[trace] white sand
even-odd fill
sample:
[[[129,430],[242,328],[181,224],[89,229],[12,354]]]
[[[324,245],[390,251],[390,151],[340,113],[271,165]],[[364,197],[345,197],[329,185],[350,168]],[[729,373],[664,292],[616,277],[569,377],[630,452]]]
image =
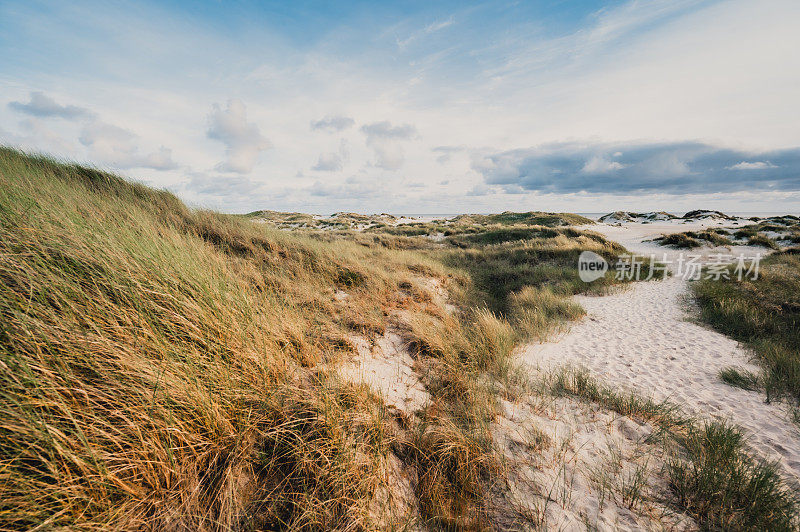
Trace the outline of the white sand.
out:
[[[372,345],[363,337],[354,336],[350,339],[355,345],[357,353],[353,360],[340,365],[338,369],[339,375],[347,381],[367,384],[373,391],[381,396],[386,405],[394,407],[408,415],[413,415],[429,402],[430,396],[413,368],[414,361],[401,337],[396,332],[388,332],[375,340]]]
[[[686,320],[691,315],[697,315],[688,298],[688,281],[673,277],[665,281],[641,282],[624,291],[604,297],[575,297],[576,301],[587,310],[587,317],[554,342],[529,346],[523,350],[522,360],[535,368],[545,370],[567,364],[585,366],[610,386],[630,389],[658,400],[669,399],[692,413],[727,418],[745,429],[754,448],[767,458],[776,459],[781,463],[787,476],[800,480],[800,431],[790,420],[787,406],[779,403],[766,404],[763,392],[748,391],[726,385],[717,375],[722,368],[734,366],[757,370],[750,362],[751,355],[734,341],[708,328]],[[623,244],[631,251],[639,253],[666,252],[673,259],[679,252],[641,241],[663,233],[684,231],[709,224],[668,224],[628,224],[618,227],[601,224],[587,227]],[[731,253],[727,248],[706,249],[702,252],[705,257],[718,252]],[[732,251],[763,252],[754,248],[734,247]]]
[[[339,365],[337,369],[340,377],[349,382],[364,384],[381,397],[385,404],[396,409],[409,421],[413,420],[429,401],[430,396],[414,370],[414,361],[401,337],[395,332],[388,332],[372,342],[363,337],[354,335],[350,338],[356,349],[356,355],[350,360]],[[419,531],[424,530],[415,491],[418,480],[416,470],[404,462],[393,452],[388,452],[379,465],[379,475],[383,482],[378,485],[367,511],[371,522],[367,528],[373,527],[380,530],[398,530]]]
[[[664,449],[660,444],[647,440],[655,431],[653,426],[571,398],[556,398],[528,396],[513,404],[503,400],[504,411],[492,425],[493,439],[505,462],[504,473],[492,491],[493,524],[500,530],[616,531],[651,530],[698,530],[697,524],[689,517],[672,508],[665,502],[663,494],[669,490],[661,473],[664,462]],[[642,486],[637,489],[637,478]]]

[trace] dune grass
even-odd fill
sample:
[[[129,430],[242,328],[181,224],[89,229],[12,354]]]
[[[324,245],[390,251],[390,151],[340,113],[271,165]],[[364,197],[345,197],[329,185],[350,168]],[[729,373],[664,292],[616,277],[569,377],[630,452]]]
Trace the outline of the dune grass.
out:
[[[693,249],[701,247],[705,245],[714,246],[730,246],[734,243],[728,238],[726,230],[713,228],[700,231],[688,231],[680,233],[674,233],[654,239],[661,245],[671,247],[678,249]]]
[[[761,389],[762,385],[760,376],[748,370],[732,367],[728,367],[721,370],[719,374],[721,380],[732,386],[752,391]]]
[[[678,437],[683,452],[668,462],[667,469],[671,487],[677,498],[678,504],[697,519],[703,530],[795,531],[798,527],[798,505],[797,496],[780,477],[777,464],[762,461],[746,451],[744,436],[739,429],[723,421],[716,420],[690,426],[688,431]]]
[[[468,273],[473,282],[474,298],[484,302],[492,312],[504,315],[512,311],[511,296],[527,287],[533,287],[561,297],[582,293],[603,294],[611,287],[628,281],[616,279],[612,272],[589,284],[580,280],[576,266],[580,252],[587,250],[593,251],[604,257],[610,264],[614,264],[620,256],[626,253],[623,247],[591,232],[578,231],[569,229],[550,229],[557,232],[551,236],[538,236],[522,241],[508,241],[496,244],[441,251],[438,255],[444,264]],[[650,261],[644,261],[642,276],[646,277],[652,265]]]
[[[571,213],[557,213],[536,211],[524,212],[513,212],[507,211],[502,213],[485,215],[473,214],[465,214],[457,216],[453,220],[456,224],[479,225],[535,225],[553,227],[572,225],[588,225],[596,222],[583,216]]]
[[[764,258],[760,263],[759,277],[755,280],[746,278],[740,281],[734,275],[729,279],[705,279],[693,284],[694,295],[701,308],[701,319],[723,333],[744,343],[751,348],[765,369],[765,373],[760,379],[769,399],[786,397],[797,403],[800,399],[800,256],[789,253],[777,253]]]
[[[423,520],[445,527],[475,528],[485,525],[483,491],[495,468],[487,426],[500,393],[508,393],[518,376],[510,359],[515,344],[529,337],[544,337],[556,324],[582,314],[562,296],[578,289],[573,275],[561,274],[563,284],[551,284],[546,276],[568,265],[582,246],[603,248],[597,236],[559,234],[493,251],[493,261],[526,274],[524,283],[507,282],[502,292],[488,298],[488,285],[475,268],[459,267],[480,259],[448,260],[425,239],[378,232],[285,232],[243,217],[187,209],[174,195],[136,184],[99,170],[0,148],[0,429],[1,529],[21,529],[34,527],[97,530],[142,528],[209,530],[284,528],[327,529],[370,529],[385,516],[375,516],[378,494],[392,489],[381,465],[392,452],[418,477],[416,493]],[[409,428],[367,388],[343,383],[331,368],[353,350],[350,335],[379,336],[399,314],[399,323],[425,368],[425,383],[434,398],[418,426]],[[420,285],[420,278],[433,278],[445,285],[459,312],[449,313]],[[308,216],[294,214],[289,223],[309,224]]]
[[[3,317],[0,332],[0,433],[0,483],[4,485],[0,528],[66,527],[90,530],[144,528],[218,529],[272,527],[355,528],[368,525],[367,505],[380,482],[375,464],[393,442],[386,427],[391,423],[376,398],[338,382],[320,368],[349,349],[348,333],[381,331],[386,324],[382,308],[403,305],[413,310],[417,302],[397,299],[396,286],[421,271],[440,276],[445,270],[424,259],[339,241],[335,246],[281,233],[216,213],[189,211],[173,196],[91,169],[2,150],[0,157],[0,307]],[[347,288],[353,294],[344,305],[331,297],[334,290]]]
[[[703,243],[688,234],[688,232],[682,233],[675,233],[663,236],[656,239],[655,240],[661,245],[678,249],[695,249],[703,246]]]
[[[763,247],[769,249],[775,250],[780,249],[778,245],[773,239],[766,236],[758,234],[753,236],[749,237],[747,244],[751,246],[756,246]]]
[[[442,233],[449,235],[468,233],[483,232],[490,226],[496,228],[511,227],[523,228],[530,226],[557,227],[594,224],[594,220],[571,213],[554,213],[534,211],[517,213],[513,212],[485,215],[459,215],[449,219],[441,219],[428,222],[415,222],[393,225],[398,217],[388,214],[375,214],[369,215],[342,212],[323,217],[301,213],[260,210],[241,215],[245,218],[265,222],[280,228],[289,229],[301,228],[327,230],[364,230],[384,232],[390,234],[406,236],[418,236]]]
[[[504,352],[483,352],[496,344],[470,342],[459,335],[485,336],[494,333],[453,317],[446,330],[462,347],[450,370],[431,372],[451,379],[445,385],[466,392],[458,397],[458,411],[441,402],[429,430],[412,437],[396,438],[397,422],[374,395],[361,387],[344,384],[326,367],[352,350],[348,335],[382,335],[393,309],[436,323],[446,314],[421,290],[406,291],[423,275],[456,285],[470,281],[426,256],[342,239],[327,241],[278,231],[234,217],[187,209],[174,197],[96,170],[4,150],[0,153],[1,205],[0,288],[2,379],[0,477],[4,489],[0,528],[26,528],[39,525],[88,529],[170,528],[208,530],[277,528],[370,528],[374,498],[387,481],[379,466],[389,451],[397,451],[423,480],[418,496],[426,518],[456,521],[480,506],[480,479],[488,475],[488,446],[477,427],[493,405],[478,376],[499,364]],[[450,434],[457,425],[459,443],[471,453],[466,457],[429,434]],[[418,343],[432,343],[433,328],[418,328]],[[334,298],[336,291],[348,291],[347,299]]]

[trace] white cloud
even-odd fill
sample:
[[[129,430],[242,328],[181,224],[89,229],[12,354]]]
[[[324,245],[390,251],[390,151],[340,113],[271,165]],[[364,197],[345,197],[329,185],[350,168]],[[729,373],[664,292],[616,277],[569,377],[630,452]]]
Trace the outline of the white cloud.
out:
[[[615,161],[609,161],[599,156],[592,156],[585,164],[582,169],[582,172],[587,173],[604,173],[625,168],[625,165]]]
[[[490,187],[483,183],[480,183],[473,186],[466,194],[468,196],[483,196],[490,195],[496,192]]]
[[[443,21],[437,22],[432,23],[425,27],[424,32],[428,34],[435,32],[448,27],[454,24],[455,20],[451,17]]]
[[[392,139],[407,140],[417,136],[417,131],[414,125],[408,124],[394,126],[388,121],[384,121],[363,125],[360,130],[367,136],[367,142],[373,142],[384,139]]]
[[[219,169],[243,174],[251,172],[257,161],[260,152],[272,147],[272,143],[263,137],[258,126],[254,123],[247,122],[245,105],[240,99],[230,99],[224,111],[218,104],[214,104],[210,115],[207,136],[212,139],[221,141],[226,147],[227,160],[219,165]]]
[[[398,48],[402,49],[407,47],[408,45],[424,36],[432,34],[453,25],[456,22],[452,16],[447,19],[440,21],[430,23],[421,29],[412,33],[406,39],[397,39],[396,42]]]
[[[327,153],[319,155],[318,161],[312,168],[312,170],[321,171],[340,171],[343,167],[342,157],[337,153]]]
[[[136,142],[139,137],[130,131],[111,124],[96,121],[88,124],[81,131],[79,141],[89,149],[90,159],[114,166],[121,169],[140,168],[149,168],[159,170],[171,170],[177,168],[177,164],[172,160],[172,150],[162,146],[157,151],[146,154],[141,154]]]
[[[17,147],[25,150],[42,151],[59,154],[65,153],[67,154],[75,152],[75,143],[65,138],[57,132],[51,129],[39,119],[31,118],[19,122],[20,134],[13,133],[0,129],[0,144],[4,144]]]
[[[172,150],[163,146],[156,151],[140,157],[137,162],[138,162],[137,166],[161,170],[177,169],[177,164],[172,159]]]
[[[338,152],[324,153],[319,156],[316,164],[312,168],[311,170],[333,172],[342,170],[349,155],[346,141],[342,138]]]
[[[374,153],[376,158],[372,164],[377,167],[387,170],[394,171],[399,170],[403,165],[405,161],[405,156],[402,147],[391,143],[380,143],[373,146]]]
[[[394,126],[388,121],[382,121],[363,125],[360,130],[366,135],[366,144],[372,148],[375,158],[371,164],[376,167],[391,171],[399,170],[405,162],[404,150],[399,141],[405,141],[418,137],[417,128],[410,124],[405,124]]]
[[[751,162],[743,161],[731,166],[725,168],[727,169],[740,170],[758,170],[770,168],[776,168],[777,166],[765,161],[759,161]]]

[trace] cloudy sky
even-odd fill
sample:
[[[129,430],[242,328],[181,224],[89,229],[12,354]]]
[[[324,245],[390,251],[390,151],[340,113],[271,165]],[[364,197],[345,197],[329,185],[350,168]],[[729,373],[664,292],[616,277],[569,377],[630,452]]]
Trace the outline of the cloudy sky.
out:
[[[106,1],[0,1],[0,142],[93,164],[172,191],[191,204],[237,213],[263,208],[325,213],[340,211],[412,213],[445,213],[535,209],[586,212],[712,208],[733,211],[800,211],[800,3],[796,0],[712,0],[428,2]]]

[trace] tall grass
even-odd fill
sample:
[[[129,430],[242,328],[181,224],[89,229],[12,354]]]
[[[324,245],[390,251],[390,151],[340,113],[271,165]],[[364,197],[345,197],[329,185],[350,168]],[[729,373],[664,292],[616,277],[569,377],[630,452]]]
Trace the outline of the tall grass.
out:
[[[682,454],[670,460],[667,465],[670,484],[680,505],[689,513],[697,518],[702,528],[706,530],[795,531],[798,527],[798,503],[796,494],[783,482],[778,472],[778,466],[754,457],[745,451],[744,437],[739,429],[723,421],[713,421],[691,426],[687,433],[678,437],[683,449]]]
[[[289,235],[215,213],[189,211],[173,195],[130,183],[104,172],[3,149],[0,154],[0,429],[1,528],[64,527],[92,530],[141,528],[220,529],[274,527],[311,528],[358,528],[369,525],[368,504],[381,481],[375,464],[393,443],[388,427],[392,421],[373,396],[332,379],[321,364],[349,350],[348,333],[383,331],[386,307],[422,308],[429,303],[400,299],[396,287],[420,271],[444,276],[444,270],[432,261],[348,242],[326,243]],[[352,293],[344,304],[331,296],[339,288]]]
[[[484,301],[492,311],[504,316],[512,310],[512,294],[518,293],[527,287],[543,290],[542,294],[554,294],[561,298],[579,293],[603,294],[612,286],[623,282],[616,279],[612,272],[589,284],[580,280],[577,268],[578,258],[581,252],[587,250],[594,251],[613,264],[626,250],[618,244],[607,240],[600,235],[589,232],[558,228],[545,230],[555,232],[552,236],[538,236],[522,241],[509,241],[492,245],[440,251],[441,260],[450,267],[466,271],[473,281],[475,292],[474,296],[477,301]],[[643,268],[643,277],[647,276],[651,263],[646,261]]]
[[[504,233],[444,252],[425,239],[374,231],[367,233],[288,233],[241,217],[187,209],[176,197],[99,170],[0,148],[0,524],[0,529],[52,528],[100,530],[145,528],[187,530],[275,529],[368,529],[389,522],[402,527],[396,515],[380,515],[382,493],[394,489],[383,465],[393,452],[413,477],[422,520],[447,528],[479,528],[487,525],[484,492],[497,468],[488,428],[499,396],[517,393],[523,381],[511,359],[514,346],[529,338],[543,338],[559,324],[583,313],[563,297],[585,289],[577,280],[576,257],[585,248],[612,255],[625,250],[595,235],[566,228],[518,241]],[[416,426],[392,412],[368,388],[344,383],[336,375],[335,362],[352,351],[350,335],[382,335],[390,325],[404,330],[433,399]],[[434,278],[447,288],[456,310],[452,313],[420,286],[419,278]],[[528,213],[520,223],[564,225],[564,216]],[[519,218],[507,213],[481,223],[517,223]],[[489,231],[489,227],[463,226],[458,233]]]

